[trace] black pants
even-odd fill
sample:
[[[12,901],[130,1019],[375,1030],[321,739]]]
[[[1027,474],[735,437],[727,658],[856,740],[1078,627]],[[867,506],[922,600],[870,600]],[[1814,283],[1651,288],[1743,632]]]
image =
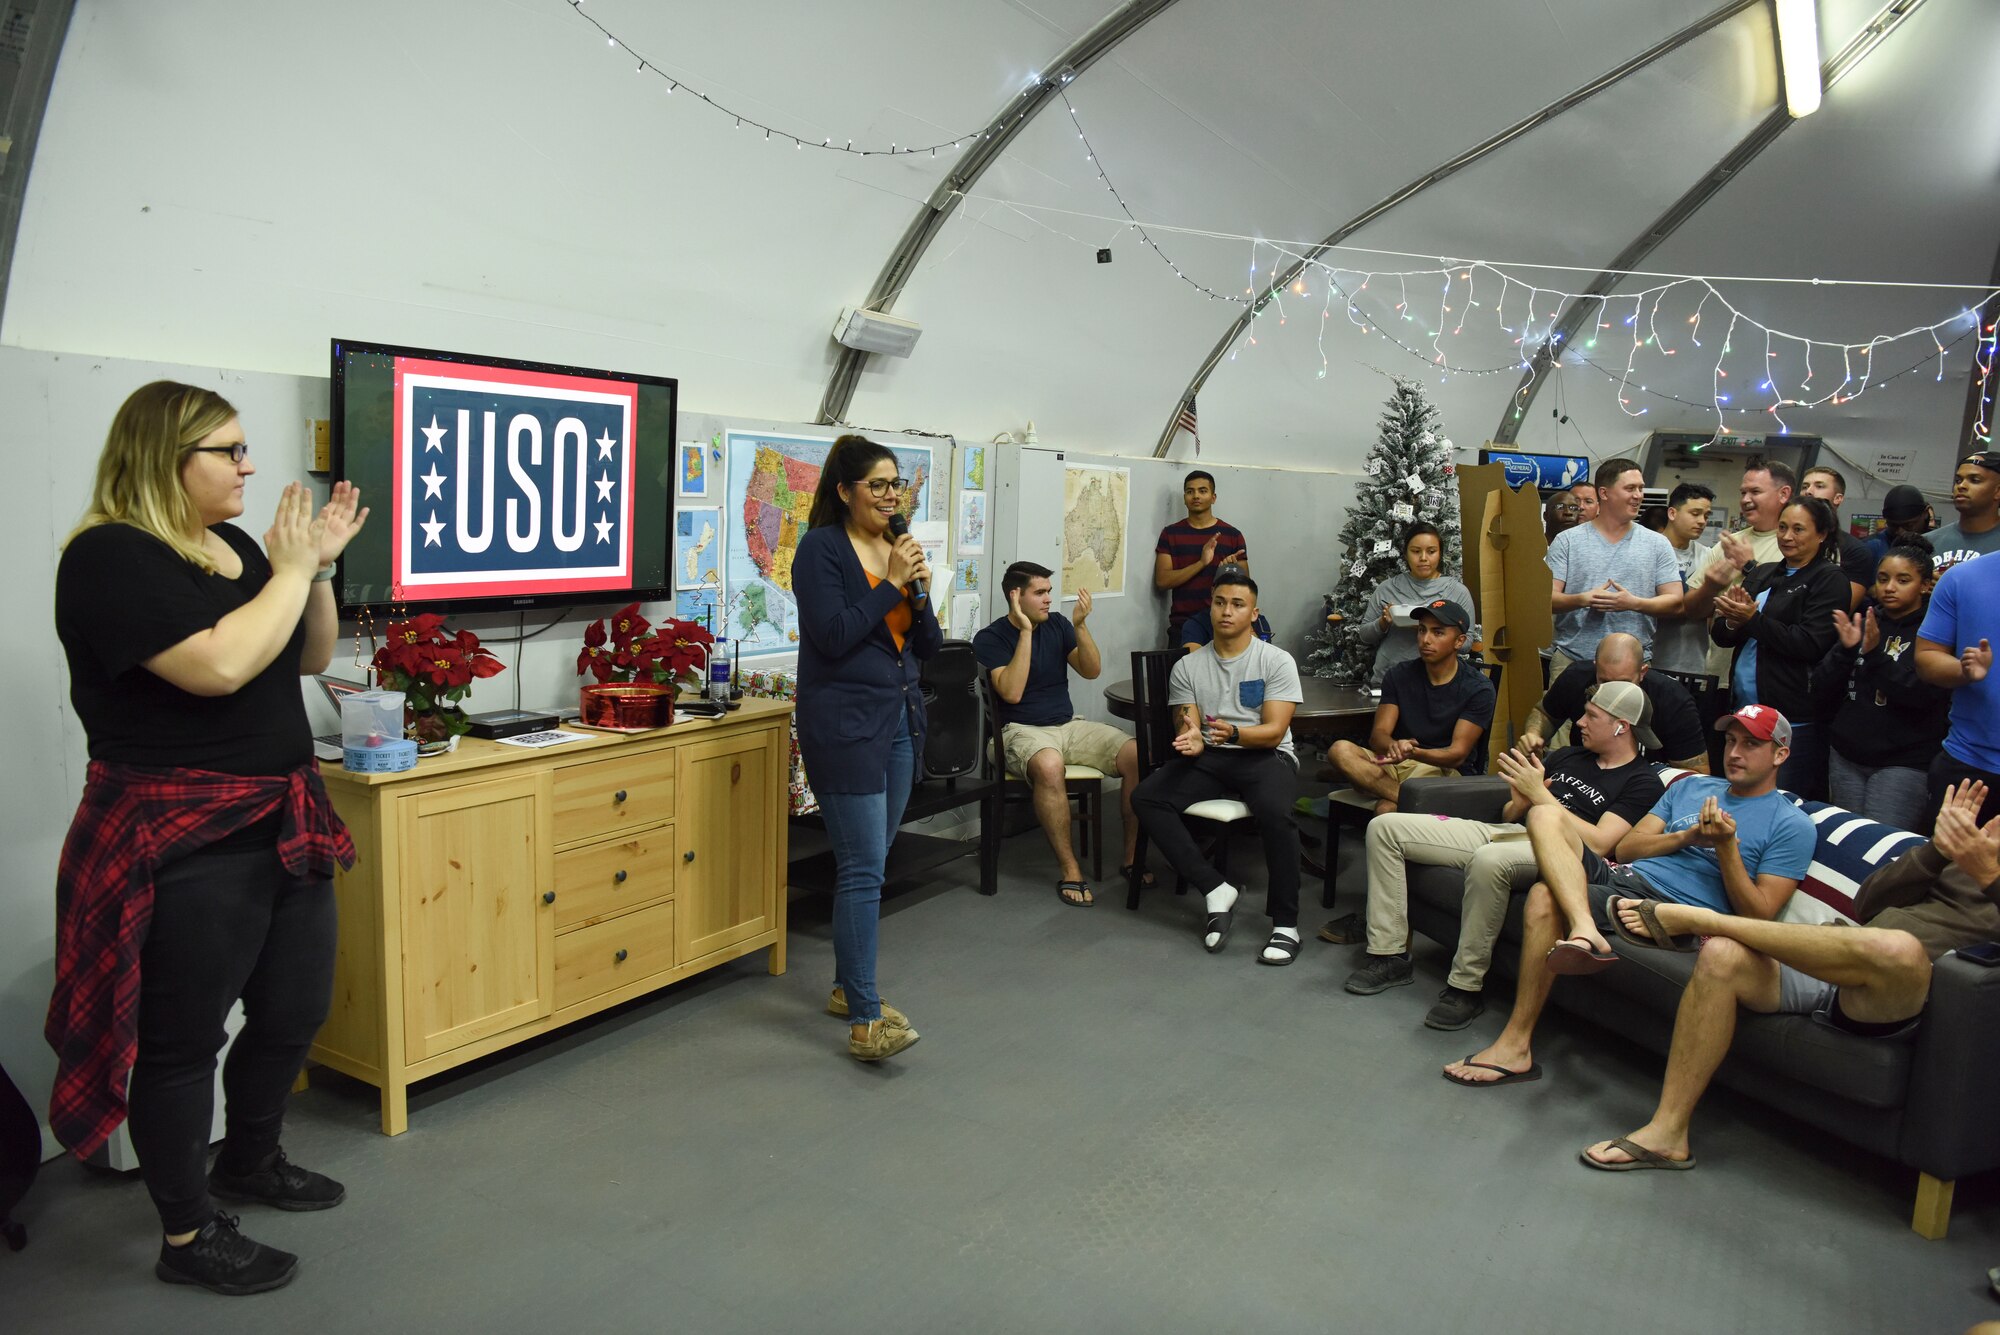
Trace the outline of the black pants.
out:
[[[1134,809],[1149,840],[1160,849],[1175,872],[1205,894],[1222,884],[1224,878],[1201,854],[1180,813],[1194,802],[1233,795],[1251,809],[1264,843],[1268,884],[1267,911],[1275,927],[1297,927],[1299,914],[1300,852],[1298,830],[1290,815],[1296,795],[1296,767],[1278,751],[1207,748],[1194,758],[1176,756],[1141,782],[1134,794]]]
[[[1987,785],[1988,794],[1977,818],[1982,825],[2000,814],[2000,774],[1970,766],[1959,760],[1941,747],[1930,765],[1926,815],[1923,829],[1915,832],[1929,837],[1948,788],[1963,780],[1971,779],[1983,781]]]
[[[168,1234],[198,1229],[215,1213],[206,1188],[207,1152],[213,1109],[213,1076],[230,1008],[240,997],[246,1018],[224,1066],[227,1131],[219,1162],[230,1171],[247,1172],[278,1146],[286,1098],[330,1005],[336,941],[336,913],[331,881],[293,878],[280,865],[275,848],[197,852],[156,874],[155,907],[142,955],[137,1054],[129,1091],[129,1129],[147,1187]]]

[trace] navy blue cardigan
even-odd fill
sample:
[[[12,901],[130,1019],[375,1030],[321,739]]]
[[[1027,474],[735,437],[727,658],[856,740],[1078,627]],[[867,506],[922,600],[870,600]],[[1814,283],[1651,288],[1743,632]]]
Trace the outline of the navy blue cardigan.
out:
[[[800,635],[796,716],[802,759],[815,792],[869,793],[885,791],[889,749],[899,728],[908,728],[921,775],[926,718],[919,686],[919,660],[933,656],[942,646],[943,634],[928,599],[916,601],[905,651],[899,652],[884,619],[904,595],[886,580],[872,588],[843,524],[830,524],[807,531],[796,548],[792,570]]]

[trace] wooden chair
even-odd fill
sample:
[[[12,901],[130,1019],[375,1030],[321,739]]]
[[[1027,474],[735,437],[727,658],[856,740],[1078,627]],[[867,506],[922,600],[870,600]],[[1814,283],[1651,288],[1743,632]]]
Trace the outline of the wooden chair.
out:
[[[1342,828],[1363,829],[1375,815],[1376,797],[1351,787],[1335,789],[1328,794],[1325,836],[1326,856],[1324,866],[1322,906],[1330,908],[1334,902],[1340,835]],[[1474,772],[1483,774],[1487,768],[1491,728],[1483,735],[1469,760]],[[1505,664],[1498,662],[1473,662],[1487,676],[1498,694]]]
[[[1064,775],[1065,794],[1070,807],[1076,853],[1091,857],[1092,882],[1102,882],[1102,790],[1105,779],[1118,777],[1087,766],[1066,765]],[[1004,779],[1003,802],[1033,801],[1026,778],[1007,769],[999,702],[989,674],[982,668],[978,683],[988,722],[986,774]]]
[[[1139,773],[1142,780],[1173,758],[1172,740],[1176,731],[1167,701],[1168,683],[1173,665],[1185,652],[1178,648],[1134,651],[1131,656]],[[1214,824],[1217,828],[1215,863],[1218,871],[1228,875],[1229,826],[1252,819],[1249,807],[1236,799],[1220,798],[1196,802],[1183,810],[1183,817]],[[1133,867],[1128,879],[1127,909],[1136,911],[1142,891],[1148,841],[1143,828],[1139,832]],[[1186,880],[1176,875],[1175,894],[1186,894]]]

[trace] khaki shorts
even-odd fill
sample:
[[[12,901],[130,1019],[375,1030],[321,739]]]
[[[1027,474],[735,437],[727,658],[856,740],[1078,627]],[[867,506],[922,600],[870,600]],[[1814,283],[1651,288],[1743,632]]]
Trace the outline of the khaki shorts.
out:
[[[1400,784],[1413,778],[1453,774],[1457,771],[1449,771],[1427,763],[1408,759],[1383,767],[1383,774]]]
[[[1064,724],[1046,727],[1011,723],[1004,728],[1002,739],[1008,774],[1025,776],[1030,757],[1043,750],[1054,749],[1060,754],[1065,765],[1093,768],[1108,775],[1116,775],[1118,752],[1133,739],[1117,727],[1085,719],[1074,719]]]

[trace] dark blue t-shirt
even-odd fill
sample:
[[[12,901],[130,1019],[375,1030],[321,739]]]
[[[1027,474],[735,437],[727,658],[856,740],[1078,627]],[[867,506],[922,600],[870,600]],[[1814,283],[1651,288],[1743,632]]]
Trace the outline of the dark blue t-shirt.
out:
[[[1489,678],[1478,668],[1462,659],[1452,680],[1441,686],[1432,686],[1422,660],[1411,659],[1392,665],[1383,678],[1382,704],[1396,704],[1399,712],[1393,738],[1413,738],[1421,749],[1442,749],[1450,746],[1458,720],[1472,721],[1483,730],[1490,730],[1498,696]],[[1483,737],[1459,768],[1467,775],[1483,773],[1486,748]]]
[[[1018,704],[1009,705],[1003,700],[998,704],[1002,726],[1013,723],[1047,727],[1067,723],[1075,717],[1068,687],[1068,657],[1079,641],[1073,624],[1060,613],[1053,613],[1033,630],[1028,682]],[[1003,616],[982,629],[973,640],[974,654],[987,672],[1007,666],[1013,659],[1020,632]]]

